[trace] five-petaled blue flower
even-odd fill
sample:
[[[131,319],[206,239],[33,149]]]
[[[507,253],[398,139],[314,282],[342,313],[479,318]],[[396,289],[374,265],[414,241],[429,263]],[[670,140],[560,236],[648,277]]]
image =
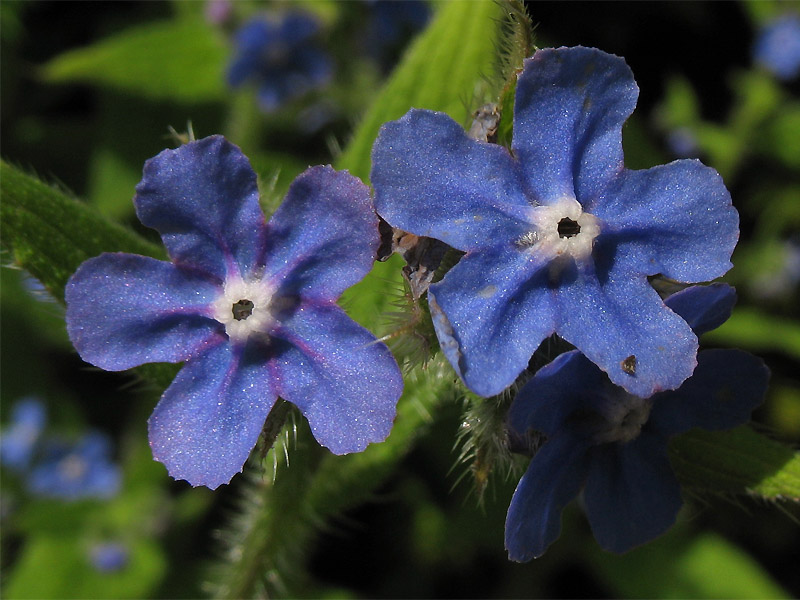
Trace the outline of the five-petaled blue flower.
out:
[[[760,31],[755,43],[753,51],[755,61],[771,72],[777,77],[784,80],[790,80],[800,74],[800,15],[791,13],[782,15],[766,24]]]
[[[228,83],[235,88],[247,82],[254,82],[257,87],[257,94],[260,107],[267,112],[273,111],[286,102],[322,85],[329,79],[332,72],[332,65],[326,54],[314,43],[314,37],[318,32],[319,24],[312,16],[298,11],[281,16],[260,16],[249,21],[235,34],[236,55],[229,66],[227,74]]]
[[[469,139],[461,127],[445,114],[416,109],[383,127],[373,149],[372,177],[378,213],[395,228],[441,240],[467,253],[442,281],[429,287],[429,302],[440,344],[449,361],[471,389],[485,397],[499,393],[514,381],[544,338],[557,332],[630,392],[643,397],[680,386],[696,367],[697,338],[687,323],[667,307],[647,280],[658,273],[682,282],[709,281],[730,269],[730,256],[738,238],[738,214],[718,173],[695,160],[682,160],[645,170],[627,170],[623,164],[622,126],[635,107],[638,89],[625,60],[594,49],[578,47],[540,50],[526,62],[517,82],[511,152],[501,146]],[[635,373],[624,366],[635,356]]]
[[[27,484],[32,493],[44,497],[71,501],[88,498],[108,499],[114,496],[119,490],[121,483],[121,472],[119,466],[111,460],[111,445],[107,436],[98,432],[90,432],[76,442],[71,443],[58,440],[50,440],[44,447],[41,460],[39,460],[28,475]]]
[[[526,561],[541,555],[560,535],[562,509],[584,489],[585,509],[595,537],[603,548],[620,554],[665,532],[674,522],[682,503],[679,484],[668,461],[667,444],[670,437],[696,427],[711,430],[725,430],[748,421],[752,410],[762,401],[770,373],[761,360],[741,350],[724,349],[700,351],[695,372],[678,390],[662,392],[644,400],[612,384],[601,371],[576,350],[561,355],[541,370],[520,390],[509,411],[508,425],[514,439],[530,439],[531,432],[543,433],[547,439],[533,457],[512,498],[506,521],[506,544],[511,560]],[[667,305],[688,321],[698,335],[716,327],[727,319],[736,297],[732,288],[721,283],[706,287],[691,287],[668,298]]]
[[[297,406],[307,419],[317,440],[336,454],[361,451],[370,443],[384,440],[391,428],[402,387],[401,373],[388,348],[348,317],[335,300],[370,270],[379,244],[377,222],[368,188],[352,175],[325,167],[311,167],[294,181],[283,204],[266,224],[260,207],[256,175],[239,149],[218,135],[163,152],[146,163],[134,202],[141,222],[159,231],[173,263],[131,254],[104,254],[83,263],[66,287],[68,334],[84,360],[107,370],[123,370],[148,362],[187,362],[159,402],[148,424],[154,458],[164,463],[173,477],[215,489],[240,470],[259,436],[266,417],[279,396]]]

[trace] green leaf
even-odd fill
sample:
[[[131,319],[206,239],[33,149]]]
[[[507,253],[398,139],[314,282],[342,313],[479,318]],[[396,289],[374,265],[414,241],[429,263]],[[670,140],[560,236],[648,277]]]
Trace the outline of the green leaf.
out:
[[[717,344],[741,347],[755,352],[762,351],[781,351],[796,359],[800,358],[800,326],[792,320],[766,314],[757,309],[746,307],[740,307],[735,310],[731,318],[718,329],[704,335],[704,340]]]
[[[784,499],[800,501],[800,454],[788,447],[753,431],[748,427],[742,427],[726,432],[710,432],[697,429],[676,437],[670,443],[670,461],[683,486],[709,492],[755,495],[766,499],[777,500]]]
[[[90,553],[93,544],[101,540],[94,540],[84,536],[56,537],[42,536],[29,539],[15,568],[8,576],[3,597],[20,599],[27,598],[47,599],[68,598],[149,598],[166,571],[166,562],[161,549],[154,541],[143,539],[124,541],[129,549],[128,564],[118,572],[100,573],[93,568],[90,562]]]
[[[692,538],[682,535],[681,527],[676,527],[672,532],[655,542],[634,550],[622,557],[599,551],[590,553],[587,562],[611,588],[617,597],[628,598],[788,598],[788,594],[748,554],[719,535],[707,533]]]
[[[11,254],[13,262],[24,268],[40,281],[54,297],[63,302],[65,283],[82,262],[105,251],[126,251],[161,258],[165,255],[163,250],[125,228],[106,219],[90,207],[63,192],[5,163],[0,161],[0,194],[3,200],[0,204],[0,215],[3,225],[2,247]]]
[[[159,258],[165,258],[164,250],[101,215],[94,209],[62,191],[46,184],[36,178],[0,161],[0,220],[3,224],[2,247],[10,256],[11,262],[25,269],[43,284],[59,302],[64,303],[64,288],[69,278],[82,262],[104,252],[128,252]],[[146,364],[136,369],[138,373],[162,389],[168,385],[177,371],[176,364]]]
[[[184,102],[219,101],[225,97],[224,70],[228,51],[220,34],[200,19],[187,21],[164,21],[131,28],[89,46],[69,51],[55,58],[43,67],[42,76],[52,83],[75,82],[86,82],[156,99]]]
[[[445,112],[465,126],[472,113],[482,102],[475,97],[480,93],[482,78],[492,75],[496,61],[499,25],[504,13],[498,4],[488,2],[450,2],[442,4],[429,28],[413,44],[362,120],[347,148],[337,162],[337,168],[347,169],[353,174],[365,180],[369,177],[371,149],[382,123],[402,117],[411,107]]]
[[[783,106],[769,123],[767,134],[763,140],[766,153],[773,154],[785,163],[787,167],[795,169],[800,168],[800,103],[791,103]]]

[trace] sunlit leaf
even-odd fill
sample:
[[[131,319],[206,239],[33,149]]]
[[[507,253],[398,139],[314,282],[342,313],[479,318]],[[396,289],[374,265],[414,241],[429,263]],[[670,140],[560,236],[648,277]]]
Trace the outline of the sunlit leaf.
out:
[[[746,426],[725,432],[713,432],[694,430],[673,439],[670,444],[670,460],[683,485],[700,491],[755,495],[767,499],[784,499],[800,501],[800,454],[788,447],[753,431]]]
[[[785,598],[789,596],[764,570],[757,562],[741,549],[716,534],[706,533],[690,539],[677,526],[674,531],[655,542],[634,550],[622,557],[599,551],[593,552],[588,562],[613,591],[616,597],[629,598],[727,598],[736,599],[759,598]]]
[[[69,51],[55,58],[43,67],[42,76],[52,83],[83,82],[111,88],[151,98],[182,102],[200,102],[221,100],[225,94],[224,69],[228,51],[221,35],[200,19],[152,23],[132,28],[88,46]]]

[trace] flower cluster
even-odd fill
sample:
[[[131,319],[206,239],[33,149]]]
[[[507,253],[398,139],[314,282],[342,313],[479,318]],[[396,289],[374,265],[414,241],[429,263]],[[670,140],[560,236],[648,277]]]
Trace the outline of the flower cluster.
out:
[[[359,281],[371,269],[379,243],[377,221],[367,187],[356,178],[328,167],[312,167],[294,181],[280,209],[266,223],[260,207],[256,175],[242,151],[218,135],[163,152],[146,163],[134,202],[140,221],[160,233],[172,263],[130,254],[105,254],[85,262],[71,278],[66,289],[67,327],[70,338],[84,360],[107,370],[124,370],[147,362],[186,362],[164,394],[149,421],[150,442],[155,458],[165,464],[173,477],[215,489],[239,472],[262,431],[266,417],[279,397],[296,405],[307,418],[317,440],[336,454],[356,452],[388,435],[403,386],[400,371],[387,347],[349,318],[335,302],[344,290]]]
[[[724,286],[691,288],[664,301],[649,281],[654,276],[690,283],[709,281],[726,273],[738,236],[738,215],[718,173],[695,160],[682,160],[637,172],[624,167],[621,128],[635,107],[639,88],[624,60],[592,48],[542,49],[526,62],[516,86],[511,149],[471,138],[447,114],[413,109],[400,120],[384,125],[373,148],[372,180],[378,213],[392,226],[416,235],[436,238],[465,253],[458,264],[428,290],[428,303],[442,351],[468,387],[482,396],[498,395],[518,378],[543,340],[555,333],[576,347],[543,368],[517,396],[509,416],[510,433],[524,449],[528,434],[548,440],[532,461],[515,494],[508,514],[506,538],[511,559],[526,560],[539,555],[559,536],[561,508],[585,488],[586,508],[596,536],[603,548],[621,552],[663,533],[674,521],[681,502],[678,484],[667,461],[667,438],[695,426],[722,430],[744,422],[763,397],[768,371],[756,358],[738,351],[707,351],[697,358],[697,335],[724,322],[733,304],[733,290]]]
[[[516,84],[511,149],[471,137],[446,114],[414,109],[381,129],[372,153],[375,206],[365,185],[347,173],[313,166],[294,181],[284,202],[267,223],[261,211],[255,173],[238,148],[217,135],[165,151],[146,163],[134,202],[141,223],[159,232],[172,262],[126,254],[105,254],[85,262],[66,285],[67,325],[72,342],[85,360],[107,370],[123,370],[148,362],[185,362],[148,421],[152,451],[174,477],[215,489],[240,471],[278,397],[293,403],[305,415],[317,440],[336,454],[356,452],[388,436],[402,389],[401,373],[389,350],[335,304],[342,292],[368,274],[380,245],[377,213],[397,231],[437,240],[464,253],[459,262],[427,291],[427,302],[442,352],[465,384],[482,397],[500,394],[516,381],[543,340],[555,333],[575,347],[539,371],[518,394],[508,417],[509,432],[523,449],[530,433],[546,438],[515,493],[506,524],[510,558],[523,561],[541,554],[559,535],[561,508],[583,489],[591,524],[602,547],[621,552],[660,534],[671,525],[681,504],[679,487],[667,461],[667,438],[695,426],[721,430],[746,421],[762,397],[768,375],[761,361],[735,350],[698,352],[698,334],[721,325],[734,303],[733,289],[721,284],[691,287],[664,300],[650,283],[655,276],[689,284],[709,281],[725,274],[738,238],[738,215],[718,172],[692,159],[637,171],[624,167],[621,129],[636,105],[638,88],[624,60],[593,48],[542,49],[526,62]],[[239,33],[241,56],[230,71],[234,82],[253,72],[267,73],[261,101],[271,107],[290,94],[291,78],[277,84],[289,58],[315,63],[292,48],[313,33],[309,23],[294,16],[278,27],[258,20]]]

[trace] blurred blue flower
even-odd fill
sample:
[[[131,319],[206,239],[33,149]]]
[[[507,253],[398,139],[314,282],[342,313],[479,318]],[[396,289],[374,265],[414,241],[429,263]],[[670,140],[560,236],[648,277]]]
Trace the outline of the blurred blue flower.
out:
[[[754,46],[754,60],[782,80],[790,80],[796,77],[800,71],[800,15],[790,13],[781,16],[769,22],[762,27],[759,33]]]
[[[762,298],[777,300],[784,298],[790,300],[800,281],[800,238],[792,238],[783,242],[777,252],[778,264],[773,268],[764,268],[750,280],[750,286],[752,293]]]
[[[93,545],[89,551],[89,560],[93,567],[100,573],[110,573],[117,572],[125,568],[129,562],[130,554],[128,548],[124,544],[117,542],[104,542]]]
[[[111,446],[108,437],[98,432],[91,432],[74,443],[52,440],[44,447],[42,458],[34,465],[28,476],[27,485],[32,493],[43,497],[67,500],[75,500],[89,498],[99,498],[106,499],[114,496],[119,490],[121,482],[121,473],[119,468],[111,459]]]
[[[47,420],[45,406],[40,400],[34,397],[28,397],[19,401],[13,406],[10,425],[4,429],[0,438],[0,460],[4,466],[17,471],[22,471],[28,466]]]
[[[372,267],[379,242],[377,222],[368,188],[355,177],[328,167],[311,167],[294,181],[283,204],[266,224],[261,210],[256,175],[240,149],[217,135],[163,152],[146,163],[134,202],[141,222],[159,231],[173,263],[131,254],[104,254],[84,262],[66,285],[67,333],[84,360],[107,370],[123,370],[148,362],[187,362],[159,401],[148,424],[152,452],[174,478],[213,488],[229,481],[242,467],[259,436],[267,416],[279,396],[296,405],[306,417],[317,440],[338,455],[362,450],[371,442],[383,441],[390,431],[402,385],[401,373],[388,348],[350,318],[335,302],[343,291],[364,277]]]
[[[541,370],[520,390],[509,411],[508,422],[512,437],[519,441],[536,432],[546,435],[546,443],[535,453],[512,498],[506,521],[506,544],[511,560],[526,561],[543,554],[560,534],[562,509],[583,490],[585,509],[595,537],[604,549],[620,553],[657,537],[671,527],[682,504],[679,483],[673,473],[667,455],[668,438],[696,427],[711,430],[725,430],[748,421],[752,410],[762,402],[770,373],[761,360],[740,350],[706,350],[699,353],[697,370],[678,390],[662,392],[645,399],[630,394],[612,384],[604,374],[577,350],[563,354]],[[690,287],[668,299],[666,304],[689,322],[698,335],[725,322],[736,299],[733,289],[723,283],[705,287]],[[635,359],[629,363],[629,369],[636,369]]]
[[[697,139],[692,130],[687,127],[680,127],[670,131],[667,135],[667,144],[674,155],[683,158],[694,158],[698,156],[699,150]]]
[[[367,40],[370,51],[385,67],[389,67],[389,59],[395,54],[410,35],[422,29],[430,18],[430,8],[427,2],[421,0],[409,1],[387,0],[367,0],[366,4],[370,10],[370,21],[368,25],[368,36]]]
[[[731,267],[730,256],[738,238],[738,215],[718,173],[695,160],[682,160],[638,172],[624,168],[621,129],[636,104],[638,89],[625,60],[591,48],[541,49],[526,62],[516,88],[512,152],[498,145],[472,140],[450,116],[425,110],[412,110],[401,119],[384,125],[373,148],[372,180],[379,214],[393,226],[420,236],[433,237],[467,253],[441,282],[431,285],[428,298],[434,324],[444,355],[471,389],[484,397],[499,393],[515,380],[543,339],[555,333],[573,344],[627,391],[645,397],[662,390],[676,388],[694,372],[698,339],[684,320],[667,308],[647,279],[656,273],[683,282],[707,281],[722,275]],[[637,371],[631,374],[622,365],[631,354],[637,357]]]
[[[235,36],[236,54],[228,68],[227,81],[233,87],[238,87],[248,82],[256,83],[259,106],[266,112],[274,111],[284,103],[322,85],[329,80],[333,67],[326,53],[313,42],[319,28],[318,22],[309,14],[294,12],[278,17],[258,17],[251,20],[239,29]]]

